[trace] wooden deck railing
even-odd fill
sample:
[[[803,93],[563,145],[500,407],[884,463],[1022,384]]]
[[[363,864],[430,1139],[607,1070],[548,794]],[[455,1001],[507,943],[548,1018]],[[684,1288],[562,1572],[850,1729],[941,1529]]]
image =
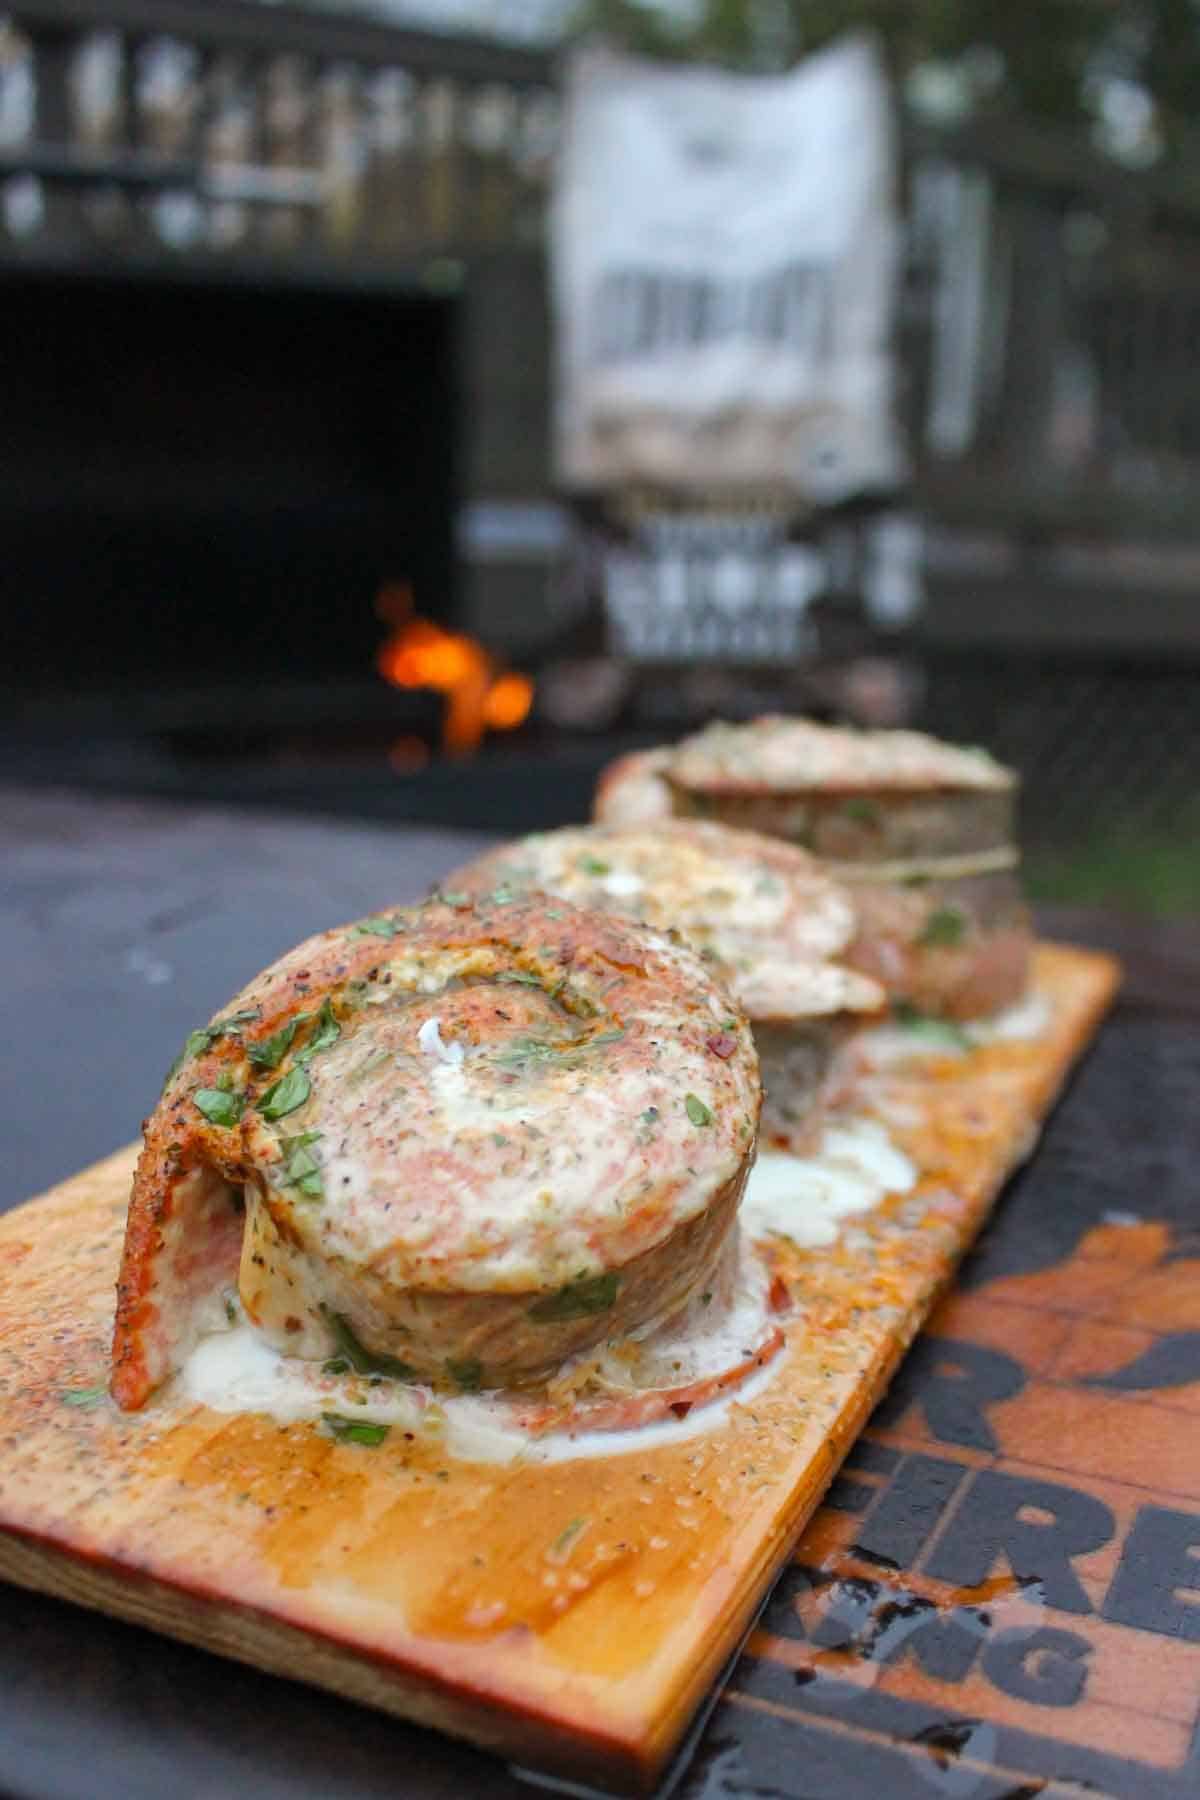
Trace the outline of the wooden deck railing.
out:
[[[464,355],[476,450],[468,450],[467,490],[534,497],[551,489],[545,413],[548,354],[541,244],[559,118],[553,58],[536,51],[254,0],[24,0],[0,1],[0,273],[6,264],[148,260],[171,268],[263,260],[281,279],[300,270],[465,285],[474,311]],[[1200,184],[1176,163],[1162,173],[1122,174],[1079,142],[995,121],[944,134],[908,132],[906,147],[907,280],[900,338],[916,502],[935,519],[1022,535],[1030,544],[1071,532],[1195,540],[1200,498]]]
[[[411,31],[292,6],[266,6],[251,0],[108,0],[19,0],[0,27],[0,179],[7,178],[0,218],[0,253],[24,258],[100,249],[115,253],[312,255],[358,260],[422,260],[537,240],[558,118],[548,57],[490,41]]]

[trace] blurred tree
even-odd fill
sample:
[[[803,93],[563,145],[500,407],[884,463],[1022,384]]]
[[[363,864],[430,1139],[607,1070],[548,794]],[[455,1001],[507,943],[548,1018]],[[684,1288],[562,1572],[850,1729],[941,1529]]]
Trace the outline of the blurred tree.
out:
[[[1007,0],[583,0],[574,22],[638,53],[703,60],[750,69],[781,68],[850,29],[867,28],[877,33],[901,89],[917,110],[950,119],[983,113],[1091,128],[1103,150],[1131,162],[1149,162],[1166,150],[1179,150],[1200,107],[1200,0],[1040,0],[1037,9]]]

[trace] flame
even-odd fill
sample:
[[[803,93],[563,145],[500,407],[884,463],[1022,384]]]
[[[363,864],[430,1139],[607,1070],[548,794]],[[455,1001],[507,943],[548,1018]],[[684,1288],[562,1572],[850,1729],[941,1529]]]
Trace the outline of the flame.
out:
[[[491,729],[506,730],[519,727],[529,715],[534,695],[534,684],[531,678],[521,673],[511,672],[499,676],[494,680],[485,698],[484,709],[485,722]]]
[[[527,719],[535,695],[533,679],[516,671],[498,672],[493,658],[480,642],[465,634],[447,631],[432,621],[413,615],[411,592],[405,583],[390,583],[380,591],[376,611],[394,628],[377,653],[377,670],[391,685],[408,689],[430,689],[447,697],[443,723],[443,748],[452,755],[467,755],[476,749],[486,730],[512,730]]]

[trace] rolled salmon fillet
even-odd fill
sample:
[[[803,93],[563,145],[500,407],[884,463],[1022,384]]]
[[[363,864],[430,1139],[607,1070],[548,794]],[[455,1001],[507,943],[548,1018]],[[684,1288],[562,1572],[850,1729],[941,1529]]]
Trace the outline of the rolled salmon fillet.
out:
[[[672,815],[720,822],[769,834],[809,849],[845,884],[859,913],[859,927],[845,960],[883,983],[892,999],[938,1015],[965,1019],[994,1011],[1018,1000],[1027,982],[1032,933],[1019,882],[1015,835],[1016,775],[982,750],[949,745],[921,733],[829,727],[804,719],[768,715],[740,726],[717,722],[675,746],[628,756],[602,774],[595,804],[598,819],[620,818],[629,806],[669,803]]]
[[[616,759],[602,771],[598,780],[593,809],[596,822],[620,827],[636,827],[673,817],[676,811],[675,797],[665,775],[674,754],[669,746],[630,753]]]
[[[149,1120],[132,1192],[118,1291],[111,1392],[122,1407],[136,1410],[180,1364],[235,1291],[248,1318],[273,1345],[302,1358],[349,1357],[355,1366],[447,1386],[518,1386],[546,1379],[568,1356],[669,1319],[714,1277],[753,1157],[761,1102],[757,1059],[745,1014],[694,949],[638,923],[500,889],[474,904],[460,896],[387,912],[316,936],[277,961],[189,1040]]]
[[[847,894],[820,864],[801,849],[761,835],[702,821],[666,820],[646,827],[584,826],[532,834],[489,852],[446,877],[447,888],[474,897],[501,884],[516,893],[542,892],[681,933],[699,951],[712,972],[723,977],[753,1023],[756,1043],[773,1047],[775,1077],[765,1075],[764,1131],[789,1137],[818,1110],[822,1089],[849,1022],[880,1010],[887,996],[875,981],[837,961],[856,935],[856,914]]]

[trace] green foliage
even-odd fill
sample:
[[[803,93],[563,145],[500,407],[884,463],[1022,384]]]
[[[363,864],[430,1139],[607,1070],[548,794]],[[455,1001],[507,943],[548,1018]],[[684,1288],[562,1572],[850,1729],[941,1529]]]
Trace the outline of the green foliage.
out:
[[[1159,917],[1200,917],[1200,834],[1196,820],[1181,820],[1173,831],[1136,831],[1128,827],[1098,835],[1084,843],[1054,852],[1042,849],[1025,855],[1023,867],[1026,888],[1033,899],[1054,903],[1105,908]]]
[[[1200,110],[1200,13],[1191,0],[1141,0],[1136,9],[1114,6],[1107,0],[1040,0],[1036,8],[1012,4],[1012,0],[703,0],[691,7],[652,4],[654,0],[582,0],[574,20],[576,32],[591,32],[637,54],[712,62],[743,69],[783,68],[852,30],[874,32],[899,83],[921,66],[941,65],[986,72],[986,79],[965,78],[972,110],[1065,124],[1082,124],[1094,119],[1097,84],[1119,78],[1141,85],[1154,99],[1157,127],[1169,146]]]

